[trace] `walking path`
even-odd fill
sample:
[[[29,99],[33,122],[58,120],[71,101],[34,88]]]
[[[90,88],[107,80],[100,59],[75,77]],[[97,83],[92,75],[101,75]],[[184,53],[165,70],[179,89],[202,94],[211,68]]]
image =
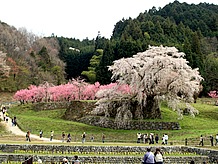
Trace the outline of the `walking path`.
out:
[[[12,126],[12,122],[11,118],[8,117],[8,122],[4,121],[3,115],[4,114],[0,113],[0,117],[2,120],[0,123],[1,124],[5,127],[6,131],[8,131],[12,133],[13,134],[20,136],[24,136],[25,139],[26,136],[26,132],[24,132],[17,126]],[[36,139],[41,141],[54,142],[61,142],[61,140],[57,140],[53,139],[54,140],[50,141],[50,138],[43,138],[45,137],[40,138],[39,136],[32,134],[30,136],[31,139]]]

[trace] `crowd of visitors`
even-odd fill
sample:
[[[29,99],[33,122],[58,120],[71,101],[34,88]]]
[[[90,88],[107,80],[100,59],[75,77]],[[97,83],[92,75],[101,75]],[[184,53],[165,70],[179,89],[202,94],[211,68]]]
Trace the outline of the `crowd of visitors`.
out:
[[[209,136],[210,144],[212,146],[216,146],[218,143],[218,134],[216,134],[215,137],[215,145],[214,142],[214,136],[212,135]],[[199,144],[200,146],[204,146],[204,142],[207,138],[202,135],[201,134]]]
[[[138,133],[137,134],[137,143],[143,143],[147,144],[145,143],[151,144],[155,144],[156,142],[156,144],[160,143],[160,138],[158,134],[153,135],[155,134],[154,133],[146,134],[141,134],[140,132]],[[163,145],[167,145],[168,143],[168,135],[166,134],[164,134],[161,139],[161,144]]]

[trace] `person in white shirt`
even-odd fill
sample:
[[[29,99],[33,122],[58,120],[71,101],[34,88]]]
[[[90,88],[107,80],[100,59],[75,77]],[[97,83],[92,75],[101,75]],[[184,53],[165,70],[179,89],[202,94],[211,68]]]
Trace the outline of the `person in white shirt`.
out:
[[[218,141],[218,135],[217,133],[215,139],[216,140],[215,147],[217,145]]]
[[[155,164],[163,164],[163,155],[159,148],[156,148],[156,152],[154,154],[155,160]]]
[[[168,143],[168,135],[166,134],[164,135],[165,141],[166,146]]]
[[[141,133],[139,133],[141,132],[137,133],[137,143],[140,143],[141,137]]]

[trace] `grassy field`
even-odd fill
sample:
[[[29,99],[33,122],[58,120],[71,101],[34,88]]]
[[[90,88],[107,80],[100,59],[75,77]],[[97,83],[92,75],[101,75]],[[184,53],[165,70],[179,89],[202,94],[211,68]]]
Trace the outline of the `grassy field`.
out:
[[[19,126],[24,131],[30,130],[34,134],[39,134],[40,129],[42,129],[44,133],[43,134],[44,137],[50,137],[50,131],[54,129],[54,139],[61,139],[61,135],[63,131],[67,134],[70,133],[72,137],[72,142],[81,142],[81,134],[86,131],[87,135],[87,141],[89,141],[92,134],[95,138],[94,142],[101,142],[101,136],[103,132],[106,136],[106,145],[109,142],[124,143],[128,143],[128,145],[134,145],[136,141],[136,135],[138,132],[145,133],[151,133],[159,134],[160,138],[166,132],[169,136],[169,141],[175,144],[180,144],[184,145],[185,138],[188,138],[188,142],[197,145],[200,135],[205,136],[206,144],[209,145],[209,137],[212,133],[215,139],[215,134],[217,134],[218,130],[216,126],[218,122],[218,106],[214,106],[213,104],[203,104],[201,100],[198,100],[198,103],[192,105],[199,110],[199,114],[194,118],[190,116],[186,116],[181,120],[178,119],[178,114],[164,106],[161,107],[162,115],[163,119],[149,120],[146,121],[150,121],[179,122],[182,130],[163,130],[159,131],[149,130],[116,130],[104,128],[96,127],[76,122],[64,120],[63,121],[62,117],[66,111],[62,109],[56,110],[35,111],[31,109],[31,105],[15,106],[9,109],[9,113],[12,117],[16,115]],[[0,125],[0,140],[4,140],[4,136],[7,135],[2,127]]]

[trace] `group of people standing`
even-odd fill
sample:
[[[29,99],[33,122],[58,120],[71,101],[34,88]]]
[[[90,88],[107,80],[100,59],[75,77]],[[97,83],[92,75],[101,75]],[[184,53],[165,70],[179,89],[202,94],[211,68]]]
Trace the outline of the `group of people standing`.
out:
[[[85,143],[87,135],[85,132],[81,135],[82,141],[82,143]],[[102,143],[104,143],[106,138],[106,136],[103,132],[102,134]],[[95,136],[91,135],[90,140],[92,142],[94,142],[94,137]]]
[[[141,142],[146,144],[146,143],[150,144],[154,144],[154,143],[158,144],[160,139],[158,134],[154,135],[153,133],[147,134],[141,134],[140,132],[138,133],[137,134],[137,143],[141,143]],[[168,135],[166,134],[164,134],[161,139],[162,139],[162,142],[160,142],[164,145],[167,145],[168,143]]]
[[[66,135],[65,132],[62,132],[61,137],[61,141],[63,142],[67,141],[65,142],[71,142],[72,138],[71,139],[71,135],[69,132],[66,139]],[[83,143],[85,143],[87,136],[87,135],[84,131],[82,135],[81,134],[82,142]],[[27,131],[26,136],[26,141],[27,141],[31,142],[30,135],[30,131]],[[50,141],[52,141],[54,136],[54,132],[53,129],[50,133]],[[104,135],[106,134],[102,133],[102,143],[106,142],[105,141],[106,136]],[[43,132],[41,129],[39,132],[39,137],[42,138],[43,136]],[[95,141],[94,140],[94,136],[92,134],[90,138],[91,142]]]
[[[145,154],[143,158],[142,164],[163,164],[163,154],[158,147],[157,149],[156,147],[156,150],[154,154],[151,150],[151,148],[147,148],[147,152]]]
[[[1,109],[3,116],[3,120],[7,122],[8,122],[8,117],[7,108],[4,106],[3,105]]]
[[[71,142],[72,138],[71,139],[71,135],[72,134],[68,133],[66,142]],[[65,140],[65,136],[66,136],[65,132],[62,132],[62,142],[66,141]]]
[[[9,120],[8,107],[4,106],[2,106],[1,109],[3,117],[3,119],[7,124]],[[17,121],[16,116],[14,116],[11,121],[12,121],[12,126],[16,126],[17,125]]]
[[[216,134],[215,139],[215,145],[214,143],[214,139],[213,135],[210,135],[209,138],[211,146],[215,146],[214,145],[216,146],[218,143],[218,134]],[[200,140],[199,144],[200,146],[204,146],[204,144],[205,136],[204,138],[202,134],[200,137]]]

